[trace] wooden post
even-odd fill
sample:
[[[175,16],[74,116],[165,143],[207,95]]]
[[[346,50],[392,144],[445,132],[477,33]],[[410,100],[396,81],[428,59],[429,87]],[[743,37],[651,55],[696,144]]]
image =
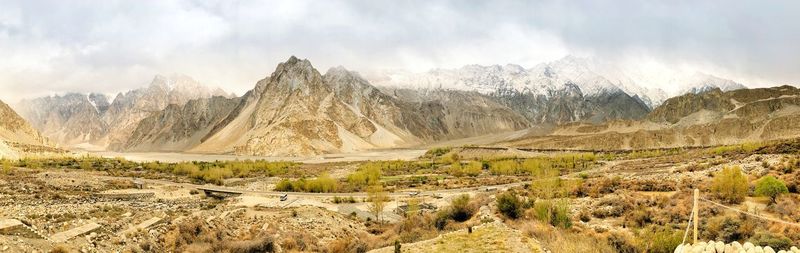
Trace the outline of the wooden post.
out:
[[[698,240],[698,223],[699,223],[698,219],[699,215],[698,213],[699,209],[698,207],[699,193],[699,189],[695,189],[694,191],[694,195],[693,200],[694,200],[693,209],[693,239],[693,244],[696,244]]]

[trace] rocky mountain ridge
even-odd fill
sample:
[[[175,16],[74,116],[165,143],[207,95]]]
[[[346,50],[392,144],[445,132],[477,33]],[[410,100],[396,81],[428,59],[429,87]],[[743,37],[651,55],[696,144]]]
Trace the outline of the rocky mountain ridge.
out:
[[[648,110],[656,107],[669,97],[665,91],[648,87],[646,79],[639,78],[635,80],[626,72],[613,64],[593,58],[584,58],[568,55],[556,61],[541,63],[527,69],[514,64],[484,66],[480,65],[468,65],[455,69],[434,69],[420,74],[401,70],[387,70],[368,73],[367,78],[370,82],[381,88],[406,89],[434,89],[472,91],[495,96],[528,94],[532,97],[548,97],[561,93],[576,86],[585,97],[613,95],[620,92],[639,100],[647,106]],[[720,88],[724,91],[745,88],[741,83],[698,72],[681,79],[672,81],[671,85],[683,88],[676,96],[688,93],[700,93],[715,88]]]
[[[314,69],[309,61],[291,57],[287,62],[280,63],[272,75],[258,82],[255,88],[245,95],[236,109],[211,132],[192,152],[229,153],[276,156],[292,156],[354,151],[375,148],[384,148],[411,145],[447,138],[461,137],[474,134],[485,134],[491,131],[509,131],[527,127],[527,123],[516,114],[493,114],[495,105],[480,106],[469,113],[483,119],[484,124],[467,124],[463,121],[447,119],[457,114],[448,113],[444,104],[430,101],[414,103],[397,99],[382,92],[355,73],[340,67],[329,70],[324,76]]]
[[[27,100],[23,100],[15,106],[23,117],[30,121],[33,126],[55,142],[65,147],[84,146],[92,146],[102,148],[116,149],[128,139],[140,121],[155,112],[159,112],[171,104],[183,105],[193,99],[207,98],[213,96],[231,96],[220,89],[211,89],[186,76],[180,75],[173,75],[169,76],[157,75],[147,87],[120,93],[110,102],[105,95],[93,93],[88,94],[71,93]]]
[[[741,89],[723,92],[719,87],[700,94],[690,93],[682,96],[670,98],[648,115],[646,120],[636,121],[615,121],[599,124],[576,123],[564,125],[546,135],[525,137],[499,144],[523,147],[549,148],[600,149],[631,149],[722,145],[778,139],[792,138],[800,136],[800,89],[787,85],[769,88]]]

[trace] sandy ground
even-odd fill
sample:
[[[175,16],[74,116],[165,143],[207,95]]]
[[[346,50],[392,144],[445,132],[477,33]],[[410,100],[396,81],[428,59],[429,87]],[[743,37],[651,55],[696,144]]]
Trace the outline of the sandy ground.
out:
[[[284,161],[293,161],[305,163],[319,163],[342,162],[364,161],[377,160],[413,160],[427,152],[423,149],[389,149],[385,150],[377,150],[354,153],[334,154],[328,154],[311,157],[275,157],[253,156],[222,155],[210,154],[180,153],[146,152],[133,152],[129,153],[111,152],[89,152],[92,154],[110,158],[121,157],[133,161],[150,161],[171,162],[194,161],[240,160],[244,160],[248,159],[255,160]]]

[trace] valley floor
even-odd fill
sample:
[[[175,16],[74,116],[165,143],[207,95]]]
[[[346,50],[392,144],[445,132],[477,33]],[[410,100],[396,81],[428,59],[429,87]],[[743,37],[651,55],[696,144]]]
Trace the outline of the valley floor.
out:
[[[413,160],[424,154],[426,150],[422,149],[388,149],[384,150],[373,150],[360,152],[336,154],[327,154],[311,157],[274,157],[213,154],[179,153],[155,152],[114,152],[102,151],[88,152],[91,154],[103,157],[112,158],[121,157],[131,161],[144,162],[149,161],[170,162],[203,161],[207,162],[216,161],[253,160],[282,161],[288,161],[306,163],[325,163],[348,162],[355,162],[377,160]]]
[[[462,147],[425,150],[392,150],[345,156],[333,155],[295,162],[260,160],[244,161],[244,157],[151,153],[124,154],[104,153],[105,158],[80,156],[3,161],[0,176],[0,252],[393,252],[398,244],[402,252],[672,252],[682,240],[692,206],[691,189],[701,189],[701,198],[731,206],[731,211],[704,201],[700,203],[700,239],[755,244],[788,251],[800,242],[800,228],[739,214],[744,211],[790,224],[800,222],[800,141],[783,142],[685,150],[680,149],[608,153],[532,152],[509,149]],[[742,174],[744,190],[737,201],[727,201],[715,185],[729,167]],[[773,176],[788,187],[773,203],[754,191],[764,176]]]

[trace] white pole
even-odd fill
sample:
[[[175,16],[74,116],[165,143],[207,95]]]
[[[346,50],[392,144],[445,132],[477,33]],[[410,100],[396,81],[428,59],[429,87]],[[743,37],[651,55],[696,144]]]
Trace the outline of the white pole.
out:
[[[693,201],[694,199],[693,210],[693,240],[694,238],[693,243],[696,244],[698,239],[698,215],[699,217],[698,211],[699,189],[694,189],[694,194]]]

